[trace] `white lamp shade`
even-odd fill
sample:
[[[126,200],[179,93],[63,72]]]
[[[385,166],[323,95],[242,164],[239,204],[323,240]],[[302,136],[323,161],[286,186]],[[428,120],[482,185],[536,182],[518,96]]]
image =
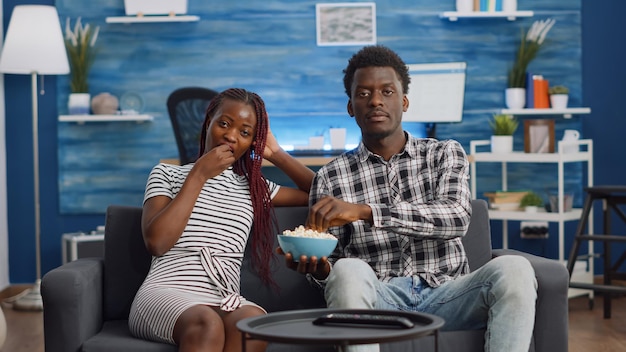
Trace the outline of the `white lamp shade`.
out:
[[[19,5],[14,7],[8,28],[0,60],[0,71],[5,73],[22,74],[69,74],[69,64],[57,10],[54,6],[36,5]]]

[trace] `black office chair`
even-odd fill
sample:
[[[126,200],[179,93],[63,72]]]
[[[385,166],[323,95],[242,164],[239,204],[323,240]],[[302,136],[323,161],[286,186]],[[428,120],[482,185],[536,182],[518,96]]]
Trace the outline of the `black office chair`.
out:
[[[184,165],[193,162],[197,159],[199,151],[199,142],[202,124],[204,122],[206,110],[212,98],[213,98],[219,93],[208,88],[196,87],[183,87],[172,92],[167,99],[167,106],[175,137],[179,153],[180,165]]]

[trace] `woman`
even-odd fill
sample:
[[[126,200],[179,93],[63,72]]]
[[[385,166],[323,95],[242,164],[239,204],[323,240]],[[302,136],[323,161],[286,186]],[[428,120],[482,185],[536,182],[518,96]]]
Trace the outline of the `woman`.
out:
[[[154,167],[148,179],[143,206],[142,228],[145,245],[153,257],[150,271],[135,297],[129,317],[129,327],[134,335],[146,339],[178,345],[180,351],[241,351],[241,336],[235,324],[241,319],[265,314],[265,309],[239,295],[240,270],[247,239],[250,233],[253,249],[253,262],[263,280],[271,284],[270,263],[274,238],[272,206],[307,205],[308,193],[314,173],[281,149],[269,128],[269,122],[263,101],[257,94],[241,89],[228,89],[211,100],[202,129],[199,158],[195,163],[182,166],[160,164]],[[300,189],[281,187],[263,177],[261,173],[262,157],[269,160],[291,178]],[[263,351],[267,344],[259,340],[247,342],[247,351]]]

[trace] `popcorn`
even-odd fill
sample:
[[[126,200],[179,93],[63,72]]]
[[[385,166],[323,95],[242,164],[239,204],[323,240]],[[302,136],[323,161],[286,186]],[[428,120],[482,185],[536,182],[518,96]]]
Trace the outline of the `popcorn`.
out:
[[[293,230],[287,230],[283,231],[283,235],[289,236],[304,237],[316,238],[329,239],[334,239],[335,237],[331,234],[323,232],[319,232],[311,229],[306,229],[302,224]]]

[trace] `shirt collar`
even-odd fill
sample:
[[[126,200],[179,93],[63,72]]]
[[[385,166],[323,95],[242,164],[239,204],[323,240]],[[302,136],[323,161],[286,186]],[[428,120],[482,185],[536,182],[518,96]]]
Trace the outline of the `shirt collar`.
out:
[[[406,143],[402,151],[395,155],[401,156],[406,155],[412,158],[416,158],[418,154],[417,147],[415,143],[411,143],[412,137],[410,133],[406,131],[404,131],[406,138]],[[356,155],[359,161],[363,162],[372,156],[376,158],[381,158],[380,156],[368,150],[361,140],[356,151]]]

